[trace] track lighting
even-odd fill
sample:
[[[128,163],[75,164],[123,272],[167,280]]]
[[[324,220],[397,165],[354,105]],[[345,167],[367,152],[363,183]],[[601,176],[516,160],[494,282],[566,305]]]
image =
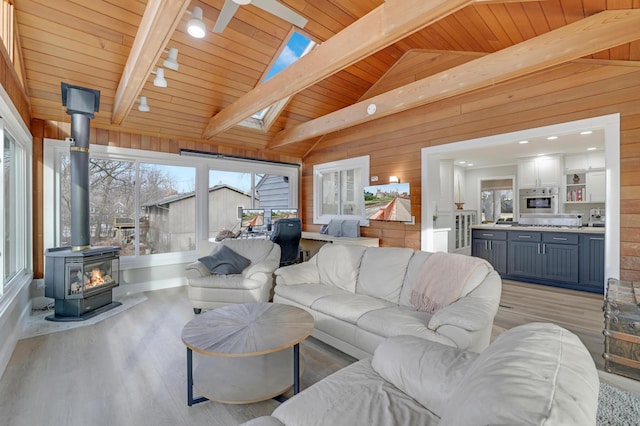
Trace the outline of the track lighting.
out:
[[[147,102],[147,97],[145,96],[140,96],[139,101],[138,111],[143,112],[149,112],[150,110],[150,108]]]
[[[155,70],[156,77],[154,78],[153,85],[157,87],[167,88],[167,82],[164,76],[164,69],[159,67],[158,67],[156,71]]]
[[[176,48],[171,48],[167,51],[165,51],[168,55],[166,59],[164,60],[163,65],[166,69],[167,68],[178,72],[179,66],[177,59],[178,53],[178,49]]]
[[[201,8],[196,6],[193,9],[191,13],[192,17],[187,24],[187,32],[192,36],[196,38],[204,38],[206,31],[206,27],[203,21],[203,12]]]

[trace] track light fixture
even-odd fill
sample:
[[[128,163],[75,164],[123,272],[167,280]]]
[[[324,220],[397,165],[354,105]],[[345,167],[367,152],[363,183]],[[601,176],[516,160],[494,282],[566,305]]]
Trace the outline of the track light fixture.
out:
[[[192,37],[199,38],[204,38],[206,33],[206,27],[203,21],[203,12],[201,8],[196,6],[193,9],[191,13],[192,17],[187,24],[187,31]]]
[[[167,68],[178,72],[179,66],[177,59],[178,53],[178,49],[176,48],[170,48],[169,50],[165,51],[168,55],[166,59],[164,60],[163,65],[166,69]]]
[[[156,71],[151,73],[157,75],[154,79],[153,84],[154,86],[159,87],[165,88],[168,86],[166,80],[164,76],[164,69],[159,67],[158,67]]]
[[[147,97],[145,96],[140,96],[139,101],[138,111],[143,112],[149,112],[150,110],[150,108],[147,102]]]

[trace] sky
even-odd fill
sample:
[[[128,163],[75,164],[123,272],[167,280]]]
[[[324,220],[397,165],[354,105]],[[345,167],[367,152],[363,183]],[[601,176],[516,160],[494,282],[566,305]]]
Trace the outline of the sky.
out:
[[[263,80],[266,81],[278,73],[282,70],[298,60],[305,52],[311,40],[297,32],[294,32],[288,43],[278,57],[276,61]]]

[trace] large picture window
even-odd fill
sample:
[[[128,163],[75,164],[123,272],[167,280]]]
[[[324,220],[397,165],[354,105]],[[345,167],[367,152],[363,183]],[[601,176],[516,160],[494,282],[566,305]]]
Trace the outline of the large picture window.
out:
[[[225,160],[204,156],[190,156],[90,145],[90,242],[92,246],[121,246],[121,263],[122,269],[190,261],[197,253],[199,240],[215,237],[221,229],[239,228],[238,205],[247,208],[259,206],[262,193],[267,204],[271,203],[278,207],[297,207],[297,189],[298,167],[237,160]],[[45,144],[45,176],[44,183],[45,207],[52,213],[45,216],[45,248],[70,245],[70,197],[69,142],[46,139]],[[276,186],[267,182],[285,183]]]
[[[315,165],[314,170],[314,223],[328,223],[331,219],[359,217],[361,224],[367,224],[364,206],[364,188],[369,184],[369,156],[364,156],[356,158]]]

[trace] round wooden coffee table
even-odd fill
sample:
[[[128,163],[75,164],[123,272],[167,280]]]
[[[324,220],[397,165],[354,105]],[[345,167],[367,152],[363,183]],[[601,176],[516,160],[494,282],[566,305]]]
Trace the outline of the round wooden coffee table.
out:
[[[280,396],[293,386],[294,395],[299,391],[299,343],[310,335],[314,327],[313,317],[305,310],[289,305],[270,303],[251,303],[226,306],[202,313],[185,325],[182,332],[182,340],[187,348],[187,369],[188,405],[208,400],[226,403],[248,403],[261,401]],[[194,383],[193,351],[207,356],[198,357]],[[201,397],[193,398],[194,387]],[[293,355],[284,349],[293,348]]]

